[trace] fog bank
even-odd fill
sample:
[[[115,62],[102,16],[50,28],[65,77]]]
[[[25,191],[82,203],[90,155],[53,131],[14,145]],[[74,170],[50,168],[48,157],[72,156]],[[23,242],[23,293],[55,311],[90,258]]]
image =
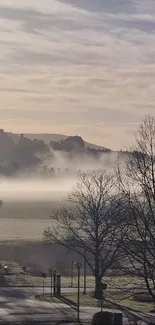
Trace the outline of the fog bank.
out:
[[[0,184],[0,199],[5,202],[6,201],[38,201],[43,202],[51,200],[62,200],[66,198],[69,192],[71,192],[75,184],[76,184],[77,178],[75,177],[69,178],[71,177],[67,177],[65,178],[56,178],[48,180],[35,179],[29,180],[31,179],[13,179],[7,180],[9,179],[3,179]]]

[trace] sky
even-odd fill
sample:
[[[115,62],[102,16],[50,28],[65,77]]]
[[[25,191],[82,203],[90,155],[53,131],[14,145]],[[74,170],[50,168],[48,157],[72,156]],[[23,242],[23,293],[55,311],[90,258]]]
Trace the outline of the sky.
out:
[[[0,0],[0,127],[8,131],[19,133],[54,133],[70,135],[80,135],[87,141],[108,147],[112,149],[123,149],[133,143],[135,130],[145,114],[155,115],[155,0],[21,0]]]

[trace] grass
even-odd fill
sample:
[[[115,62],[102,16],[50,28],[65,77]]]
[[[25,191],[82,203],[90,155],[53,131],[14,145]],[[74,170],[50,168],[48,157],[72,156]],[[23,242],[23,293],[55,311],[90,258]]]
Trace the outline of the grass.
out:
[[[136,302],[132,299],[127,299],[123,301],[122,300],[120,304],[124,307],[127,307],[137,311],[146,312],[146,313],[149,312],[154,309],[154,304],[152,303],[148,303]]]
[[[0,241],[15,240],[17,241],[20,240],[35,241],[44,239],[43,238],[43,234],[44,230],[50,226],[52,221],[49,219],[27,219],[29,218],[21,219],[6,219],[0,218],[0,225],[1,223],[0,232]]]
[[[31,196],[28,200],[25,196],[25,199],[23,200],[18,199],[18,193],[16,200],[9,200],[1,198],[2,199],[4,204],[0,210],[0,218],[5,219],[14,220],[16,219],[21,220],[32,219],[41,220],[45,219],[44,220],[49,218],[49,215],[53,209],[59,208],[63,203],[63,197],[61,202],[60,200],[59,202],[59,198],[52,198],[52,194],[49,200],[49,198],[46,199],[46,193],[45,191],[45,195],[43,191],[44,196],[40,199],[32,198],[31,200]],[[30,191],[31,189],[31,183],[30,185]],[[27,194],[25,191],[25,195]],[[41,187],[41,182],[40,185]]]
[[[145,312],[149,312],[154,309],[152,308],[154,307],[153,303],[145,303],[135,302],[132,298],[128,298],[125,300],[121,301],[113,299],[107,299],[111,301],[111,303],[105,301],[103,301],[102,306],[103,304],[103,308],[110,308],[117,309],[112,303],[116,303],[121,306],[124,307],[130,308],[137,311]],[[75,307],[77,306],[77,294],[73,293],[74,294],[65,294],[60,298],[53,297],[51,301],[51,297],[48,295],[47,294],[44,298],[41,296],[36,297],[36,298],[50,302],[61,303],[66,303]],[[86,295],[80,294],[80,305],[84,307],[99,307],[100,309],[101,303],[101,302],[97,300],[90,295],[88,294]]]
[[[15,272],[15,275],[9,276],[8,277],[8,284],[13,285],[18,285],[18,283],[22,283],[24,285],[36,287],[38,286],[38,287],[42,286],[43,281],[41,277],[21,274],[21,271],[18,273]],[[125,279],[121,277],[111,278],[108,277],[108,290],[111,290],[116,292],[116,294],[119,290],[123,290],[124,288],[129,289],[133,288],[135,284],[135,283],[126,286],[126,282],[127,284],[129,283],[129,279],[127,278]],[[71,287],[70,282],[70,277],[62,277],[62,287],[65,288]],[[87,287],[93,289],[94,287],[94,278],[90,276],[91,277],[87,277]],[[52,280],[48,276],[45,280],[45,286],[50,287],[50,281]],[[76,276],[74,279],[74,288],[77,288],[77,283],[78,281]],[[83,277],[81,277],[81,288],[83,287],[83,283],[84,281]],[[105,279],[105,283],[106,281],[107,279]],[[138,280],[137,278],[137,282],[138,284]],[[121,280],[123,279],[124,281]],[[117,287],[116,285],[117,282]]]
[[[77,306],[77,294],[75,293],[71,294],[64,294],[61,298],[53,297],[51,301],[51,297],[48,295],[44,296],[46,297],[44,298],[40,296],[41,301],[42,300],[45,300],[49,302],[63,303],[68,302],[66,303],[70,304],[75,307]],[[101,306],[101,302],[92,297],[93,296],[87,295],[83,295],[81,292],[80,297],[80,305],[84,307],[99,307]],[[111,306],[109,303],[105,302],[102,303],[104,304],[102,304],[104,308],[111,308]]]
[[[77,306],[77,294],[75,293],[71,293],[73,294],[65,294],[60,297],[61,298],[53,297],[51,301],[51,297],[48,295],[42,296],[38,296],[35,298],[38,298],[40,300],[51,302],[60,303],[67,302],[67,303],[72,305],[73,306]],[[101,306],[101,302],[96,299],[90,295],[89,294],[85,295],[84,296],[81,292],[80,297],[80,304],[81,306],[90,307],[99,307]],[[111,306],[109,303],[103,302],[103,307],[106,308],[110,308]]]
[[[13,286],[19,286],[24,285],[22,286],[38,287],[42,287],[43,281],[41,277],[37,277],[29,275],[25,275],[18,273],[20,274],[17,274],[9,276],[5,276],[8,285]],[[70,287],[70,278],[66,277],[62,277],[62,286],[63,288],[67,288]],[[50,287],[50,283],[51,281],[50,277],[47,277],[44,282],[45,286],[46,287]],[[89,286],[92,287],[92,279],[90,276],[90,282],[88,278],[88,280]],[[75,278],[74,287],[75,289],[77,286],[77,281]]]
[[[153,303],[144,303],[136,302],[131,298],[132,299],[127,298],[126,300],[121,301],[113,299],[110,299],[111,303],[104,301],[103,300],[102,306],[103,304],[103,308],[110,308],[117,309],[112,303],[112,302],[116,303],[121,306],[133,309],[134,310],[144,312],[149,312],[154,309],[152,308],[154,307]],[[35,297],[38,299],[48,301],[48,302],[63,303],[68,302],[66,303],[73,306],[73,307],[77,306],[77,294],[65,294],[61,297],[63,298],[59,298],[53,297],[51,301],[51,297],[48,295],[47,294],[44,298],[41,296]],[[89,307],[99,307],[100,309],[101,303],[101,302],[97,300],[90,295],[88,294],[86,295],[80,294],[80,305],[84,307],[84,306]]]
[[[53,210],[61,206],[63,204],[57,200],[59,199],[53,199],[53,201],[51,196],[51,199],[46,200],[46,198],[41,200],[31,200],[31,198],[24,201],[20,200],[9,201],[5,200],[3,201],[4,205],[0,209],[0,225],[1,223],[0,232],[0,241],[13,240],[28,240],[33,241],[38,240],[42,240],[44,231],[47,227],[51,225],[52,221],[49,216]]]
[[[80,297],[80,302],[81,306],[95,307],[99,307],[101,306],[101,302],[96,299],[89,294],[85,295],[84,296],[81,292]],[[74,294],[67,294],[63,295],[64,298],[73,302],[74,305],[78,304],[77,303],[77,294],[76,294],[72,293]],[[110,308],[110,305],[108,303],[104,302],[103,303],[103,307],[106,308]]]
[[[128,307],[135,310],[146,312],[148,312],[153,309],[154,305],[151,301],[147,301],[144,299],[141,301],[137,299],[138,295],[136,296],[130,297],[126,291],[124,293],[124,288],[127,290],[135,287],[136,286],[142,286],[143,282],[139,278],[123,277],[106,277],[104,281],[108,283],[107,291],[105,293],[105,298],[113,302],[120,304],[125,307]],[[23,286],[42,287],[43,282],[42,278],[30,275],[26,275],[22,274],[22,266],[18,263],[9,263],[8,268],[11,275],[5,275],[5,280],[8,286]],[[81,306],[91,306],[98,307],[100,306],[100,302],[92,297],[90,294],[84,295],[81,292],[80,296]],[[72,294],[65,294],[64,297],[67,300],[71,301],[74,306],[77,302],[77,292]],[[70,277],[62,277],[62,287],[70,287]],[[94,277],[87,277],[87,286],[93,289],[94,285]],[[50,287],[50,279],[49,277],[45,279],[45,286]],[[77,287],[77,279],[75,276],[74,281],[74,287]],[[102,306],[108,308],[109,304],[104,302]],[[48,295],[44,298],[48,301],[52,301]],[[63,302],[55,298],[53,298],[55,302]],[[81,277],[81,285],[83,285],[83,277]],[[143,299],[144,297],[139,296]],[[39,298],[42,299],[42,297]]]
[[[23,286],[42,287],[43,283],[43,280],[41,276],[36,276],[25,274],[23,274],[22,264],[14,262],[13,263],[5,261],[2,262],[8,266],[9,273],[12,275],[5,275],[5,279],[8,285],[13,286]],[[62,277],[62,287],[70,287],[70,277]],[[44,282],[44,283],[46,287],[50,287],[51,280],[50,277],[47,277]],[[88,284],[91,288],[94,284],[93,277],[88,277]],[[77,277],[75,277],[74,280],[74,287],[77,287]],[[81,276],[81,286],[83,283],[83,279]]]
[[[8,278],[8,283],[14,285],[18,285],[18,283],[22,283],[23,285],[36,286],[42,286],[43,281],[42,280],[41,276],[34,276],[30,274],[23,274],[22,264],[15,262],[10,262],[8,263],[6,262],[8,266],[9,270],[9,272],[14,275],[9,276],[5,276]],[[107,290],[113,291],[117,293],[120,289],[122,292],[125,287],[125,290],[136,288],[145,288],[145,284],[144,284],[143,280],[137,277],[118,276],[116,277],[112,276],[114,277],[105,277],[104,281],[107,283]],[[71,285],[71,281],[70,277],[66,276],[62,276],[61,283],[62,283],[62,287],[70,287]],[[87,279],[87,287],[90,288],[94,288],[95,284],[94,277],[92,276],[88,276]],[[78,277],[74,277],[73,282],[73,288],[77,288],[78,281]],[[46,276],[48,277],[45,280],[45,286],[50,286],[50,277]],[[84,278],[85,277],[81,276],[81,282],[80,280],[81,286],[82,289],[84,282]]]

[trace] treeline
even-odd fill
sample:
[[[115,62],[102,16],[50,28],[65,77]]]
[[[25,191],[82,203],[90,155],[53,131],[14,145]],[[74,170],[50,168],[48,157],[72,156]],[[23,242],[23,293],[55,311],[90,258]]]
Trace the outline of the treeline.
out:
[[[54,151],[63,152],[68,154],[69,159],[71,159],[77,155],[82,158],[84,156],[92,157],[97,158],[102,154],[111,151],[107,149],[97,149],[87,148],[83,139],[77,136],[73,137],[69,137],[66,139],[58,142],[50,141],[48,145],[44,141],[36,139],[32,140],[29,139],[22,134],[19,137],[18,141],[16,143],[11,135],[12,134],[7,133],[0,129],[0,171],[1,175],[10,176],[16,175],[20,172],[39,172],[41,175],[52,176],[57,172],[52,168],[48,168],[45,163],[46,159],[50,160],[50,164],[52,167],[52,160],[54,160]]]
[[[50,141],[49,145],[53,150],[69,152],[75,151],[73,152],[77,152],[76,151],[80,153],[80,152],[94,155],[98,155],[102,153],[109,152],[112,150],[106,148],[102,149],[97,149],[86,147],[84,140],[81,137],[77,136],[71,136],[66,139],[58,142],[54,141]]]

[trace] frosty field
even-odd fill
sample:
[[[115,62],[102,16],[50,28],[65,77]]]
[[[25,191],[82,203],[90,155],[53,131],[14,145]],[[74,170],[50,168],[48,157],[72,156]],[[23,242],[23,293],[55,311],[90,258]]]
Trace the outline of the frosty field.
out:
[[[5,202],[3,206],[1,207],[0,212],[0,241],[7,240],[30,240],[30,241],[42,239],[43,237],[43,233],[46,228],[51,225],[52,221],[50,218],[50,215],[53,209],[57,208],[61,204],[57,202],[33,202],[31,201],[21,202],[16,202]]]

